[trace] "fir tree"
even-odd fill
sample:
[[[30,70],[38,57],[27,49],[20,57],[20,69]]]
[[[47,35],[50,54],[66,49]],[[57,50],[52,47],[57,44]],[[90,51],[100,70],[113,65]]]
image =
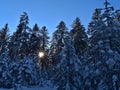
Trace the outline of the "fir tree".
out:
[[[8,47],[7,47],[9,40],[9,36],[8,32],[9,28],[8,29],[8,25],[7,23],[3,29],[2,27],[2,30],[0,32],[0,44],[1,42],[0,48],[1,46],[0,51],[0,87],[3,88],[11,88],[12,86],[12,78],[10,72],[10,67],[9,63],[10,65],[10,60],[8,54]]]
[[[48,32],[45,26],[43,27],[42,28],[42,29],[39,28],[37,24],[35,24],[33,28],[32,33],[31,35],[29,45],[30,43],[29,47],[30,46],[31,55],[33,55],[33,54],[37,56],[38,56],[38,60],[42,70],[46,70],[48,67],[48,48],[49,42],[48,38],[49,40]],[[43,56],[41,57],[40,55],[42,52]]]
[[[100,29],[96,32],[98,33],[92,34],[92,35],[89,41],[89,42],[91,45],[91,47],[89,51],[88,61],[86,62],[85,71],[86,74],[84,78],[85,78],[85,85],[83,86],[87,86],[90,89],[94,90],[98,89],[99,90],[108,89],[110,90],[119,88],[118,83],[119,75],[118,77],[119,71],[119,67],[118,63],[120,62],[119,57],[120,59],[120,55],[116,49],[112,49],[116,47],[116,45],[115,43],[119,44],[118,42],[120,34],[119,35],[120,30],[119,28],[115,28],[118,27],[113,23],[115,22],[110,20],[114,18],[110,12],[111,12],[111,7],[108,7],[106,4],[108,4],[108,2],[105,2],[105,5],[106,6],[105,11],[100,15],[103,16],[105,16],[106,20],[105,19],[101,19],[102,23],[101,23],[102,25],[95,26],[95,28],[99,28]],[[93,26],[90,29],[91,32],[95,30]],[[100,16],[98,17],[99,19],[100,17]],[[98,10],[100,10],[99,8]],[[106,14],[108,15],[105,15]],[[100,37],[97,37],[98,36]]]
[[[59,53],[62,49],[64,47],[63,42],[64,44],[63,39],[64,36],[66,36],[64,35],[68,33],[67,28],[64,22],[65,21],[61,21],[57,27],[57,29],[53,34],[53,35],[50,48],[50,52],[51,62],[54,64],[56,64],[60,61],[58,61],[54,58],[57,58],[57,53]]]
[[[43,26],[40,31],[41,35],[41,39],[40,52],[43,53],[43,57],[41,57],[41,58],[40,61],[41,59],[40,65],[41,63],[41,68],[45,73],[46,71],[49,67],[49,58],[48,54],[49,48],[49,40],[48,31],[46,27],[44,26]],[[45,76],[45,75],[44,74],[44,76]]]
[[[0,49],[0,53],[4,52],[7,48],[7,46],[9,38],[8,29],[9,31],[8,24],[6,24],[4,28],[1,30],[0,31],[0,44],[1,42]]]
[[[38,55],[38,54],[41,49],[41,44],[42,42],[40,30],[39,26],[38,26],[36,23],[33,27],[30,37],[29,46],[29,50],[31,54],[33,54]]]
[[[20,22],[18,26],[17,30],[11,37],[9,45],[9,51],[10,49],[9,54],[11,58],[12,59],[16,58],[20,59],[24,57],[24,56],[29,54],[29,50],[28,47],[29,49],[28,45],[29,37],[29,32],[30,28],[28,26],[28,19],[29,21],[27,13],[25,11],[22,16],[21,14],[20,21]]]
[[[37,35],[37,33],[35,32],[35,34],[33,33],[34,31],[37,31],[36,28],[35,28],[32,33],[32,31],[31,30],[28,25],[28,19],[29,21],[27,13],[24,12],[20,19],[20,24],[18,26],[17,30],[11,37],[9,45],[10,51],[9,49],[9,54],[11,58],[10,71],[13,78],[13,85],[16,86],[16,84],[25,85],[25,86],[34,85],[38,85],[40,81],[40,69],[38,55],[38,51],[40,46],[38,48],[37,45],[40,45],[39,43],[40,41],[39,37],[38,37],[34,35]],[[34,36],[36,37],[33,38],[33,35]],[[33,41],[33,42],[30,41],[34,40]],[[36,48],[35,46],[36,45]]]
[[[82,56],[87,48],[88,47],[87,42],[88,38],[86,33],[85,30],[84,26],[82,25],[81,24],[80,19],[77,17],[73,23],[72,25],[72,29],[71,32],[70,32],[73,39],[74,46],[76,51],[76,55],[77,54],[79,58],[82,58]]]
[[[99,9],[95,9],[94,13],[93,14],[92,19],[88,26],[88,32],[87,30],[89,37],[90,35],[89,44],[91,47],[90,43],[92,43],[92,45],[95,45],[98,40],[99,37],[98,36],[103,29],[104,31],[105,26],[106,26],[102,18],[102,15],[100,10]],[[92,41],[93,40],[95,41]]]
[[[36,59],[34,55],[34,57],[29,57],[31,56],[28,57],[26,56],[22,59],[24,60],[21,60],[19,64],[20,64],[18,70],[18,74],[17,79],[18,79],[17,83],[21,85],[28,86],[39,85],[41,76],[40,75],[40,67],[38,63],[36,63],[37,61],[37,56]]]
[[[58,28],[54,33],[53,41],[54,39],[55,41],[54,47],[57,47],[53,49],[55,49],[54,56],[56,61],[53,61],[57,63],[53,65],[53,71],[54,75],[53,80],[54,85],[58,87],[59,90],[65,90],[80,89],[81,84],[81,80],[82,78],[80,72],[79,73],[81,63],[77,56],[76,56],[74,47],[73,46],[69,32],[68,32],[65,24],[62,20],[62,23],[61,21],[57,27]],[[55,46],[56,45],[58,46]]]
[[[41,50],[47,53],[47,52],[49,48],[48,45],[49,47],[49,41],[50,37],[48,35],[48,31],[46,27],[44,25],[41,30],[42,41]]]

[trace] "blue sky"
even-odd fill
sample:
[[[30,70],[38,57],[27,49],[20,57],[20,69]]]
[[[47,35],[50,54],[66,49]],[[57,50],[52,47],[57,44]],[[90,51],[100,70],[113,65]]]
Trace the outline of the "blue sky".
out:
[[[56,26],[58,25],[61,20],[65,21],[67,27],[70,29],[74,19],[77,17],[80,17],[82,23],[86,28],[91,19],[92,14],[95,8],[104,7],[103,3],[104,3],[105,0],[1,0],[0,3],[0,28],[1,28],[7,23],[9,24],[10,32],[11,33],[15,31],[16,30],[16,26],[19,24],[19,20],[20,16],[24,11],[28,13],[30,21],[29,22],[29,26],[32,27],[36,22],[41,28],[44,24],[46,26],[50,34],[54,32],[55,29],[56,31]],[[108,0],[115,8],[116,9],[120,9],[120,0]]]

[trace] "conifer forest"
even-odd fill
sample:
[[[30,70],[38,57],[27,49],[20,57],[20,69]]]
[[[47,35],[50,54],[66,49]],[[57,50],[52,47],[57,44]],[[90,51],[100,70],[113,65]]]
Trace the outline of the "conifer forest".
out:
[[[0,88],[5,88],[9,89],[13,88],[16,90],[18,86],[34,86],[55,88],[58,90],[120,90],[120,10],[116,10],[109,2],[105,1],[103,8],[96,8],[93,13],[91,17],[91,21],[88,22],[88,26],[86,29],[82,23],[80,17],[76,17],[74,21],[71,24],[71,29],[68,29],[64,21],[60,21],[56,27],[56,31],[55,29],[51,37],[46,26],[39,27],[37,23],[32,27],[29,26],[29,15],[25,12],[22,13],[16,29],[13,34],[9,34],[9,24],[7,23],[4,27],[0,29]]]

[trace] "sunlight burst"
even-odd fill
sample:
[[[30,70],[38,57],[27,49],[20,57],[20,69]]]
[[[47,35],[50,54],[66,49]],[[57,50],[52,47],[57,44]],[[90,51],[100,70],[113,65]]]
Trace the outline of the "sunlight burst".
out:
[[[44,52],[39,52],[39,56],[40,58],[44,57]]]

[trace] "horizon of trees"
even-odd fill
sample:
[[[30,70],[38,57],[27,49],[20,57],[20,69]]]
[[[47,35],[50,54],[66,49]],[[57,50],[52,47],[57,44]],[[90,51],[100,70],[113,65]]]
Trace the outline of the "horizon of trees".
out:
[[[120,10],[115,10],[106,0],[105,4],[105,8],[96,8],[93,13],[91,21],[88,26],[87,32],[86,33],[84,25],[82,25],[79,17],[76,17],[72,24],[71,28],[69,31],[64,21],[60,21],[55,30],[52,36],[51,41],[50,39],[48,31],[46,26],[42,26],[41,28],[36,24],[31,28],[29,25],[29,17],[25,11],[20,17],[19,23],[15,32],[11,36],[8,32],[9,28],[7,23],[0,31],[0,88],[12,88],[12,87],[16,88],[20,85],[21,86],[31,86],[38,85],[44,87],[44,86],[55,87],[59,90],[120,90]],[[39,57],[40,52],[44,53],[43,57]]]

